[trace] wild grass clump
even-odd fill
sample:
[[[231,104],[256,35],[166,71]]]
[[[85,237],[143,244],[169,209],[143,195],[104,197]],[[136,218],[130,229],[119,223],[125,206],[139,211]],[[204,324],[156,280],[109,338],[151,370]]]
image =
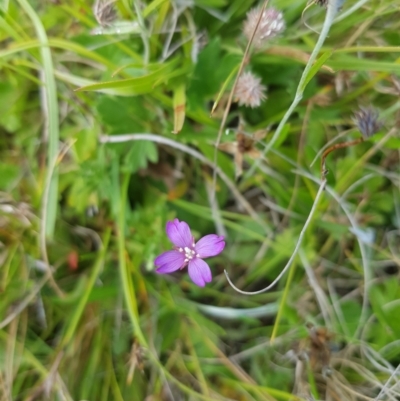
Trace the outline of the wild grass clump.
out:
[[[326,1],[302,2],[287,0],[253,2],[217,0],[175,1],[86,0],[68,1],[3,0],[0,4],[1,77],[0,150],[0,400],[293,400],[395,400],[400,398],[400,286],[400,206],[399,130],[400,88],[398,7],[390,0]]]

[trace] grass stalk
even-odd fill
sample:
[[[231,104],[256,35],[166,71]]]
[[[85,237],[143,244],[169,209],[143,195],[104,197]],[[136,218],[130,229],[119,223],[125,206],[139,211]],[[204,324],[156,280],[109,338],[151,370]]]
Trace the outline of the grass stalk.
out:
[[[57,159],[59,138],[59,117],[57,93],[52,57],[46,32],[39,17],[33,8],[27,0],[17,0],[31,20],[35,28],[37,36],[41,45],[40,51],[43,65],[43,75],[44,83],[42,103],[45,119],[45,134],[44,139],[47,143],[47,161],[48,165],[47,172],[47,181],[50,182],[47,196],[42,200],[42,222],[43,226],[41,229],[45,231],[47,238],[52,239],[54,234],[57,211],[58,197],[58,169],[56,165],[53,172],[51,168],[52,161]]]
[[[130,273],[126,262],[125,247],[125,214],[127,201],[127,197],[130,175],[128,174],[124,174],[120,194],[117,226],[118,236],[118,241],[119,267],[122,287],[126,305],[127,307],[129,316],[134,329],[134,334],[137,338],[142,346],[148,348],[146,341],[140,326],[137,300],[131,274]]]

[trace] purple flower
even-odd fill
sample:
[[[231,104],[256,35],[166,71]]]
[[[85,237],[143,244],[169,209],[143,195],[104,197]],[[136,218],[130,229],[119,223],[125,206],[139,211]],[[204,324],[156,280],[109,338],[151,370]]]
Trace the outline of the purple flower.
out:
[[[365,140],[371,137],[380,130],[383,126],[382,122],[378,121],[379,117],[379,112],[375,109],[371,107],[360,107],[360,110],[354,113],[355,119],[354,117],[354,121]]]
[[[197,286],[204,287],[206,283],[211,282],[212,278],[211,271],[207,263],[201,259],[215,256],[222,252],[225,246],[224,237],[213,234],[207,235],[202,238],[196,243],[191,233],[190,228],[186,222],[181,222],[177,219],[166,223],[166,232],[169,239],[175,246],[174,250],[164,252],[155,259],[155,264],[157,267],[156,272],[160,274],[165,274],[174,272],[183,268],[188,265],[188,272],[191,279]]]

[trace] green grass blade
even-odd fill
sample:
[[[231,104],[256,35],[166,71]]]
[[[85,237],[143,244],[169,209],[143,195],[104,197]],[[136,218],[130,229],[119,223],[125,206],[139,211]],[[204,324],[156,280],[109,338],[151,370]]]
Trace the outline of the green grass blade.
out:
[[[56,165],[53,172],[51,167],[55,161],[58,155],[59,133],[59,115],[57,93],[51,50],[48,45],[48,40],[46,32],[39,17],[27,0],[18,0],[21,6],[29,17],[34,25],[38,38],[42,46],[40,50],[43,66],[43,70],[45,101],[45,108],[47,116],[48,145],[47,160],[47,181],[50,186],[48,192],[48,199],[43,199],[42,222],[47,237],[52,239],[54,232],[57,212],[58,194],[58,170]]]

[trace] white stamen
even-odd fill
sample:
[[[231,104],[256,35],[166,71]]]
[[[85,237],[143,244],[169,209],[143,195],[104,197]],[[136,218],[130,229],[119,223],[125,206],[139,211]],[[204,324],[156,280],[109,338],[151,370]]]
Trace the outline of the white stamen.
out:
[[[188,247],[184,247],[182,250],[182,248],[178,248],[179,251],[182,252],[184,251],[185,255],[185,257],[184,262],[186,263],[197,257],[199,257],[195,250]]]

